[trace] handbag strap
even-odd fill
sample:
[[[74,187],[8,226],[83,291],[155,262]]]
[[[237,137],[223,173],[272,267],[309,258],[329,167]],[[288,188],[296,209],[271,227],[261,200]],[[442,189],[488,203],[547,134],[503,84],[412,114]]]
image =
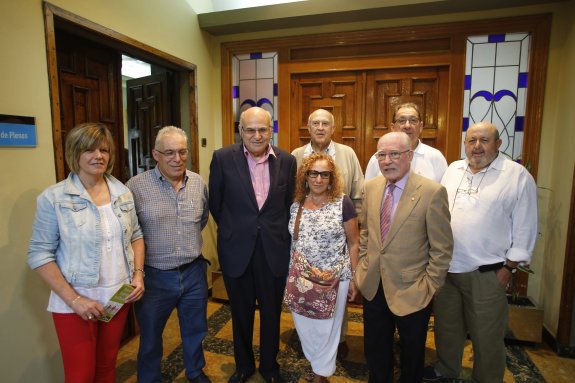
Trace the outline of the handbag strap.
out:
[[[303,203],[300,203],[296,217],[295,223],[294,225],[293,240],[298,240],[299,234],[299,230],[301,215],[302,215]]]

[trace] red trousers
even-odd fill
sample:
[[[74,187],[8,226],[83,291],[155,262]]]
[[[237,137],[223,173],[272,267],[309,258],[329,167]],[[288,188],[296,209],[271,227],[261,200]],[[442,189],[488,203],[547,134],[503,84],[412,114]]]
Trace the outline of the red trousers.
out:
[[[131,305],[127,304],[120,310],[110,322],[94,321],[87,321],[74,313],[70,314],[53,313],[53,318],[60,345],[63,362],[66,383],[114,383],[115,377],[116,360],[129,309]]]

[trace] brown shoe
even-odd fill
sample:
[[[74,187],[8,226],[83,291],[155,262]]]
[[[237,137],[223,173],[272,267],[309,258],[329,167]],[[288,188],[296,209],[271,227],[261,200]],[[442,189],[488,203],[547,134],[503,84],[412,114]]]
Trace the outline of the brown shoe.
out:
[[[338,347],[337,356],[338,359],[343,359],[347,358],[349,352],[349,348],[346,341],[342,341],[344,342],[339,343]]]

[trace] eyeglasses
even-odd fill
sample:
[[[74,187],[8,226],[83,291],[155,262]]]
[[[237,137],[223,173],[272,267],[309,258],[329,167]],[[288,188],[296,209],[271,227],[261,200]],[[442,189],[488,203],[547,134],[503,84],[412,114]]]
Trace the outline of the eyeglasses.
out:
[[[330,121],[326,120],[315,120],[311,121],[310,125],[315,128],[322,126],[325,127],[329,127],[332,125]]]
[[[412,118],[400,118],[395,121],[395,123],[397,123],[400,125],[405,125],[408,121],[411,125],[415,125],[418,124],[420,120],[419,119],[415,117],[410,117]]]
[[[318,177],[319,176],[321,176],[322,179],[328,179],[331,177],[332,173],[331,171],[320,171],[311,170],[307,171],[307,176],[310,178],[314,179]]]
[[[270,132],[270,128],[268,127],[261,127],[257,128],[242,128],[242,131],[247,135],[254,135],[257,133],[256,132],[263,136],[269,134]]]
[[[403,153],[409,152],[412,150],[407,150],[400,152],[395,152],[397,151],[386,153],[382,151],[376,153],[375,155],[377,159],[381,161],[385,160],[386,157],[389,157],[390,160],[396,160],[400,158]]]
[[[453,205],[450,210],[451,212],[455,207],[455,205],[460,203],[467,204],[473,204],[474,207],[479,200],[479,188],[481,185],[485,176],[490,169],[490,165],[483,173],[479,181],[475,187],[473,185],[473,176],[469,172],[469,164],[464,172],[456,191],[455,196],[453,201]],[[467,185],[464,184],[464,179],[468,180],[467,181]]]
[[[177,153],[182,158],[186,158],[188,154],[188,149],[172,150],[161,151],[156,149],[155,148],[156,152],[157,152],[163,155],[168,159],[174,159],[176,156]]]

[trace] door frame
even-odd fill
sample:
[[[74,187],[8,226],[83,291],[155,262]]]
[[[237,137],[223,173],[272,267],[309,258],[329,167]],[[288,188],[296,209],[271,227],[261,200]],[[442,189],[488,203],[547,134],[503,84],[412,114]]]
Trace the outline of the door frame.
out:
[[[188,131],[191,152],[189,168],[198,173],[199,168],[197,98],[196,85],[196,65],[169,54],[115,31],[110,29],[44,1],[43,6],[50,95],[52,118],[52,127],[55,163],[57,180],[61,182],[66,176],[64,169],[64,144],[61,139],[60,100],[60,93],[58,77],[56,41],[56,29],[65,29],[69,32],[129,55],[175,71],[180,75],[181,88],[177,90],[180,94],[180,120],[183,129]],[[183,127],[185,122],[188,127]],[[120,120],[121,125],[124,121]]]
[[[485,34],[527,32],[531,34],[531,55],[529,61],[529,89],[526,102],[525,131],[523,146],[523,162],[536,179],[537,175],[544,95],[549,48],[551,13],[528,16],[382,29],[297,36],[221,43],[221,52],[222,144],[226,145],[234,143],[234,120],[232,100],[232,58],[234,54],[268,51],[278,51],[278,105],[279,147],[290,148],[290,133],[281,133],[283,129],[290,129],[290,113],[291,75],[298,73],[381,69],[402,67],[449,66],[449,88],[460,90],[451,92],[445,126],[458,127],[447,132],[446,154],[448,162],[460,159],[464,94],[465,53],[467,36]]]

